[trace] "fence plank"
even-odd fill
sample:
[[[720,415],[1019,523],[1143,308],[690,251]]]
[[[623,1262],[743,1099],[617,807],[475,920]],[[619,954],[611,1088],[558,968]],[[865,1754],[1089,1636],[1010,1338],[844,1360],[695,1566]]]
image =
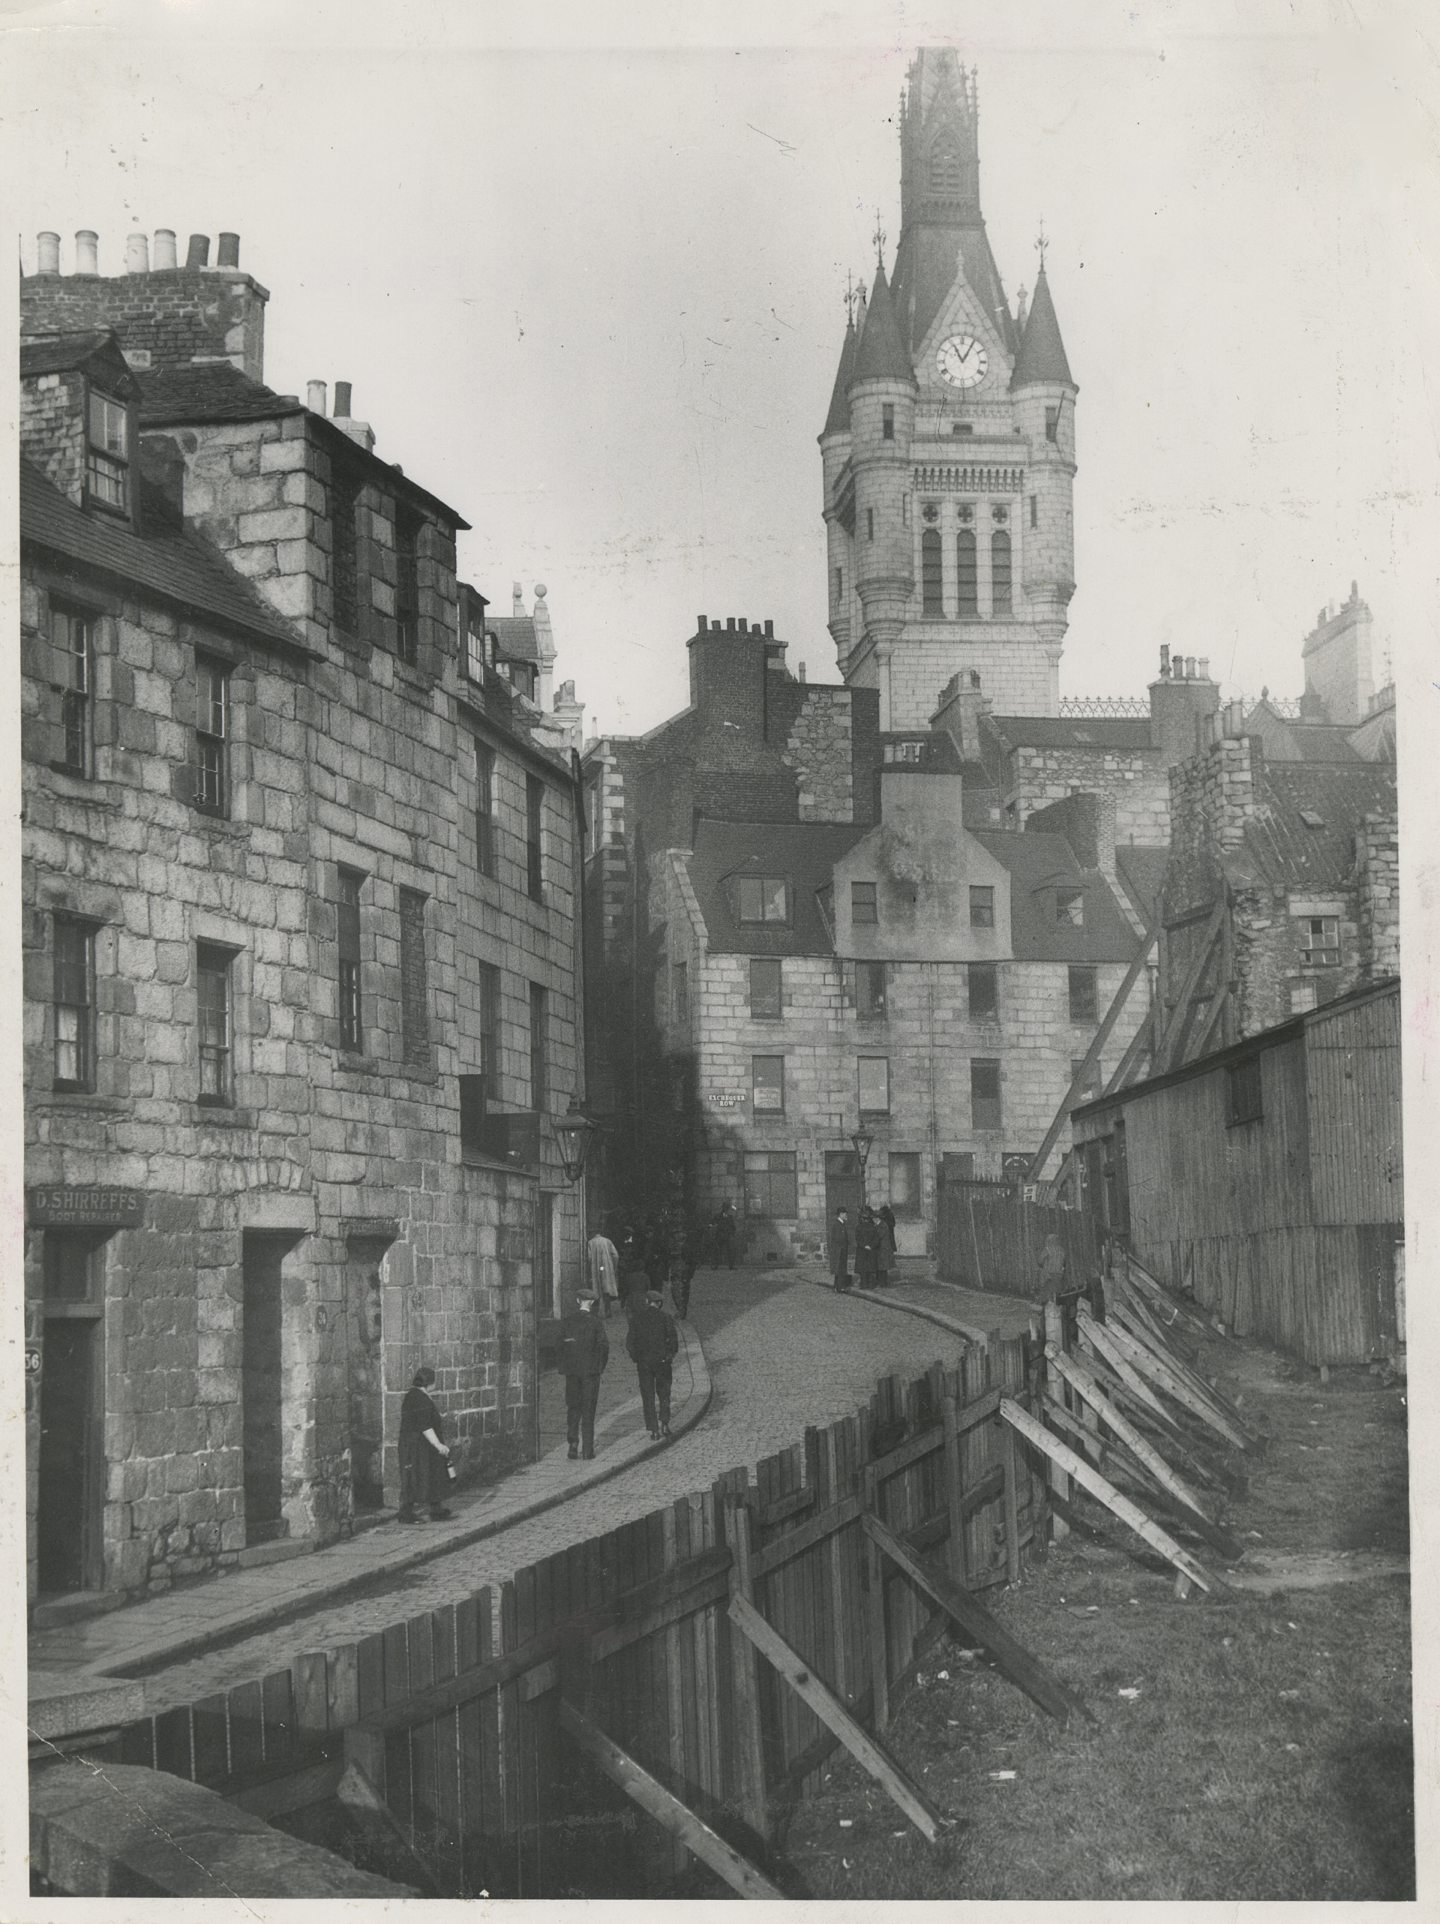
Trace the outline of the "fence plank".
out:
[[[743,1818],[760,1837],[769,1837],[769,1820],[764,1767],[764,1749],[757,1667],[754,1650],[744,1638],[729,1636],[734,1771],[737,1799]],[[733,1561],[730,1576],[730,1596],[752,1602],[754,1593],[749,1538],[749,1515],[743,1504],[730,1497],[725,1504],[725,1530]]]
[[[883,1731],[889,1722],[889,1665],[883,1565],[874,1539],[867,1528],[864,1539],[864,1575],[869,1651],[870,1682],[875,1710],[874,1723],[877,1731]],[[860,1519],[863,1528],[867,1517],[874,1516],[880,1497],[872,1468],[867,1463],[862,1474],[862,1507]]]

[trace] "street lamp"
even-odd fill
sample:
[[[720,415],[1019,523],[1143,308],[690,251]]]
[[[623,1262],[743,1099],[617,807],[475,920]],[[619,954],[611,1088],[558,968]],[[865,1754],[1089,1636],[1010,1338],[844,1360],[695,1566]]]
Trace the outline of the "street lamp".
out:
[[[553,1121],[553,1127],[559,1148],[562,1167],[567,1180],[573,1184],[579,1180],[584,1172],[590,1139],[597,1127],[580,1109],[577,1098],[573,1094],[565,1117]]]
[[[863,1209],[865,1202],[865,1178],[868,1159],[873,1143],[873,1136],[861,1126],[850,1138],[858,1161],[860,1176],[860,1204]]]

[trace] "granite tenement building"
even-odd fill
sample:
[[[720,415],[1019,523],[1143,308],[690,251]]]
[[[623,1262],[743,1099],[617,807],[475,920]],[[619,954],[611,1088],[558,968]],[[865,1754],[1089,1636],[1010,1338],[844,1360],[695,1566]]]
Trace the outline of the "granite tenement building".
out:
[[[396,1499],[398,1402],[418,1364],[430,1363],[464,1477],[489,1474],[534,1453],[537,1330],[579,1260],[582,1220],[548,1120],[582,1092],[578,935],[579,795],[568,747],[579,713],[541,713],[541,654],[518,628],[501,643],[482,596],[456,578],[457,512],[377,455],[344,383],[312,383],[304,402],[263,385],[264,289],[238,267],[238,242],[224,235],[216,268],[199,236],[182,266],[166,233],[133,238],[123,275],[99,275],[93,234],[78,236],[76,273],[60,275],[56,237],[41,236],[40,271],[23,281],[21,494],[30,1593],[133,1592],[339,1533]]]

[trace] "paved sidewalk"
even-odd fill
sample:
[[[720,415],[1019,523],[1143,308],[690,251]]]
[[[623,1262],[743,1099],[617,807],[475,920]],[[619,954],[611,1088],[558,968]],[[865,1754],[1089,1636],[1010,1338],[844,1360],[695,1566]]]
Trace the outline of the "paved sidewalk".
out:
[[[324,1603],[382,1584],[465,1545],[476,1543],[609,1480],[669,1444],[653,1441],[645,1432],[633,1365],[624,1352],[624,1316],[606,1323],[612,1346],[596,1426],[596,1457],[570,1461],[565,1441],[563,1380],[551,1373],[541,1380],[541,1433],[544,1452],[536,1462],[481,1491],[453,1493],[454,1520],[420,1525],[380,1524],[299,1557],[212,1577],[83,1621],[30,1632],[29,1669],[53,1691],[57,1672],[69,1675],[76,1689],[89,1688],[96,1676],[138,1676],[295,1618]],[[673,1378],[671,1428],[677,1437],[701,1419],[711,1399],[711,1378],[694,1324],[682,1322]]]

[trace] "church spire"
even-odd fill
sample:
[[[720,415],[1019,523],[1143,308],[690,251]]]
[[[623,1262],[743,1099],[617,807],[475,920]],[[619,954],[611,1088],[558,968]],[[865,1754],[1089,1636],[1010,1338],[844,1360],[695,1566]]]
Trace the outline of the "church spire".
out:
[[[1055,382],[1073,385],[1072,379],[1047,278],[1042,251],[1042,259],[1010,383],[1012,390],[1030,384]]]

